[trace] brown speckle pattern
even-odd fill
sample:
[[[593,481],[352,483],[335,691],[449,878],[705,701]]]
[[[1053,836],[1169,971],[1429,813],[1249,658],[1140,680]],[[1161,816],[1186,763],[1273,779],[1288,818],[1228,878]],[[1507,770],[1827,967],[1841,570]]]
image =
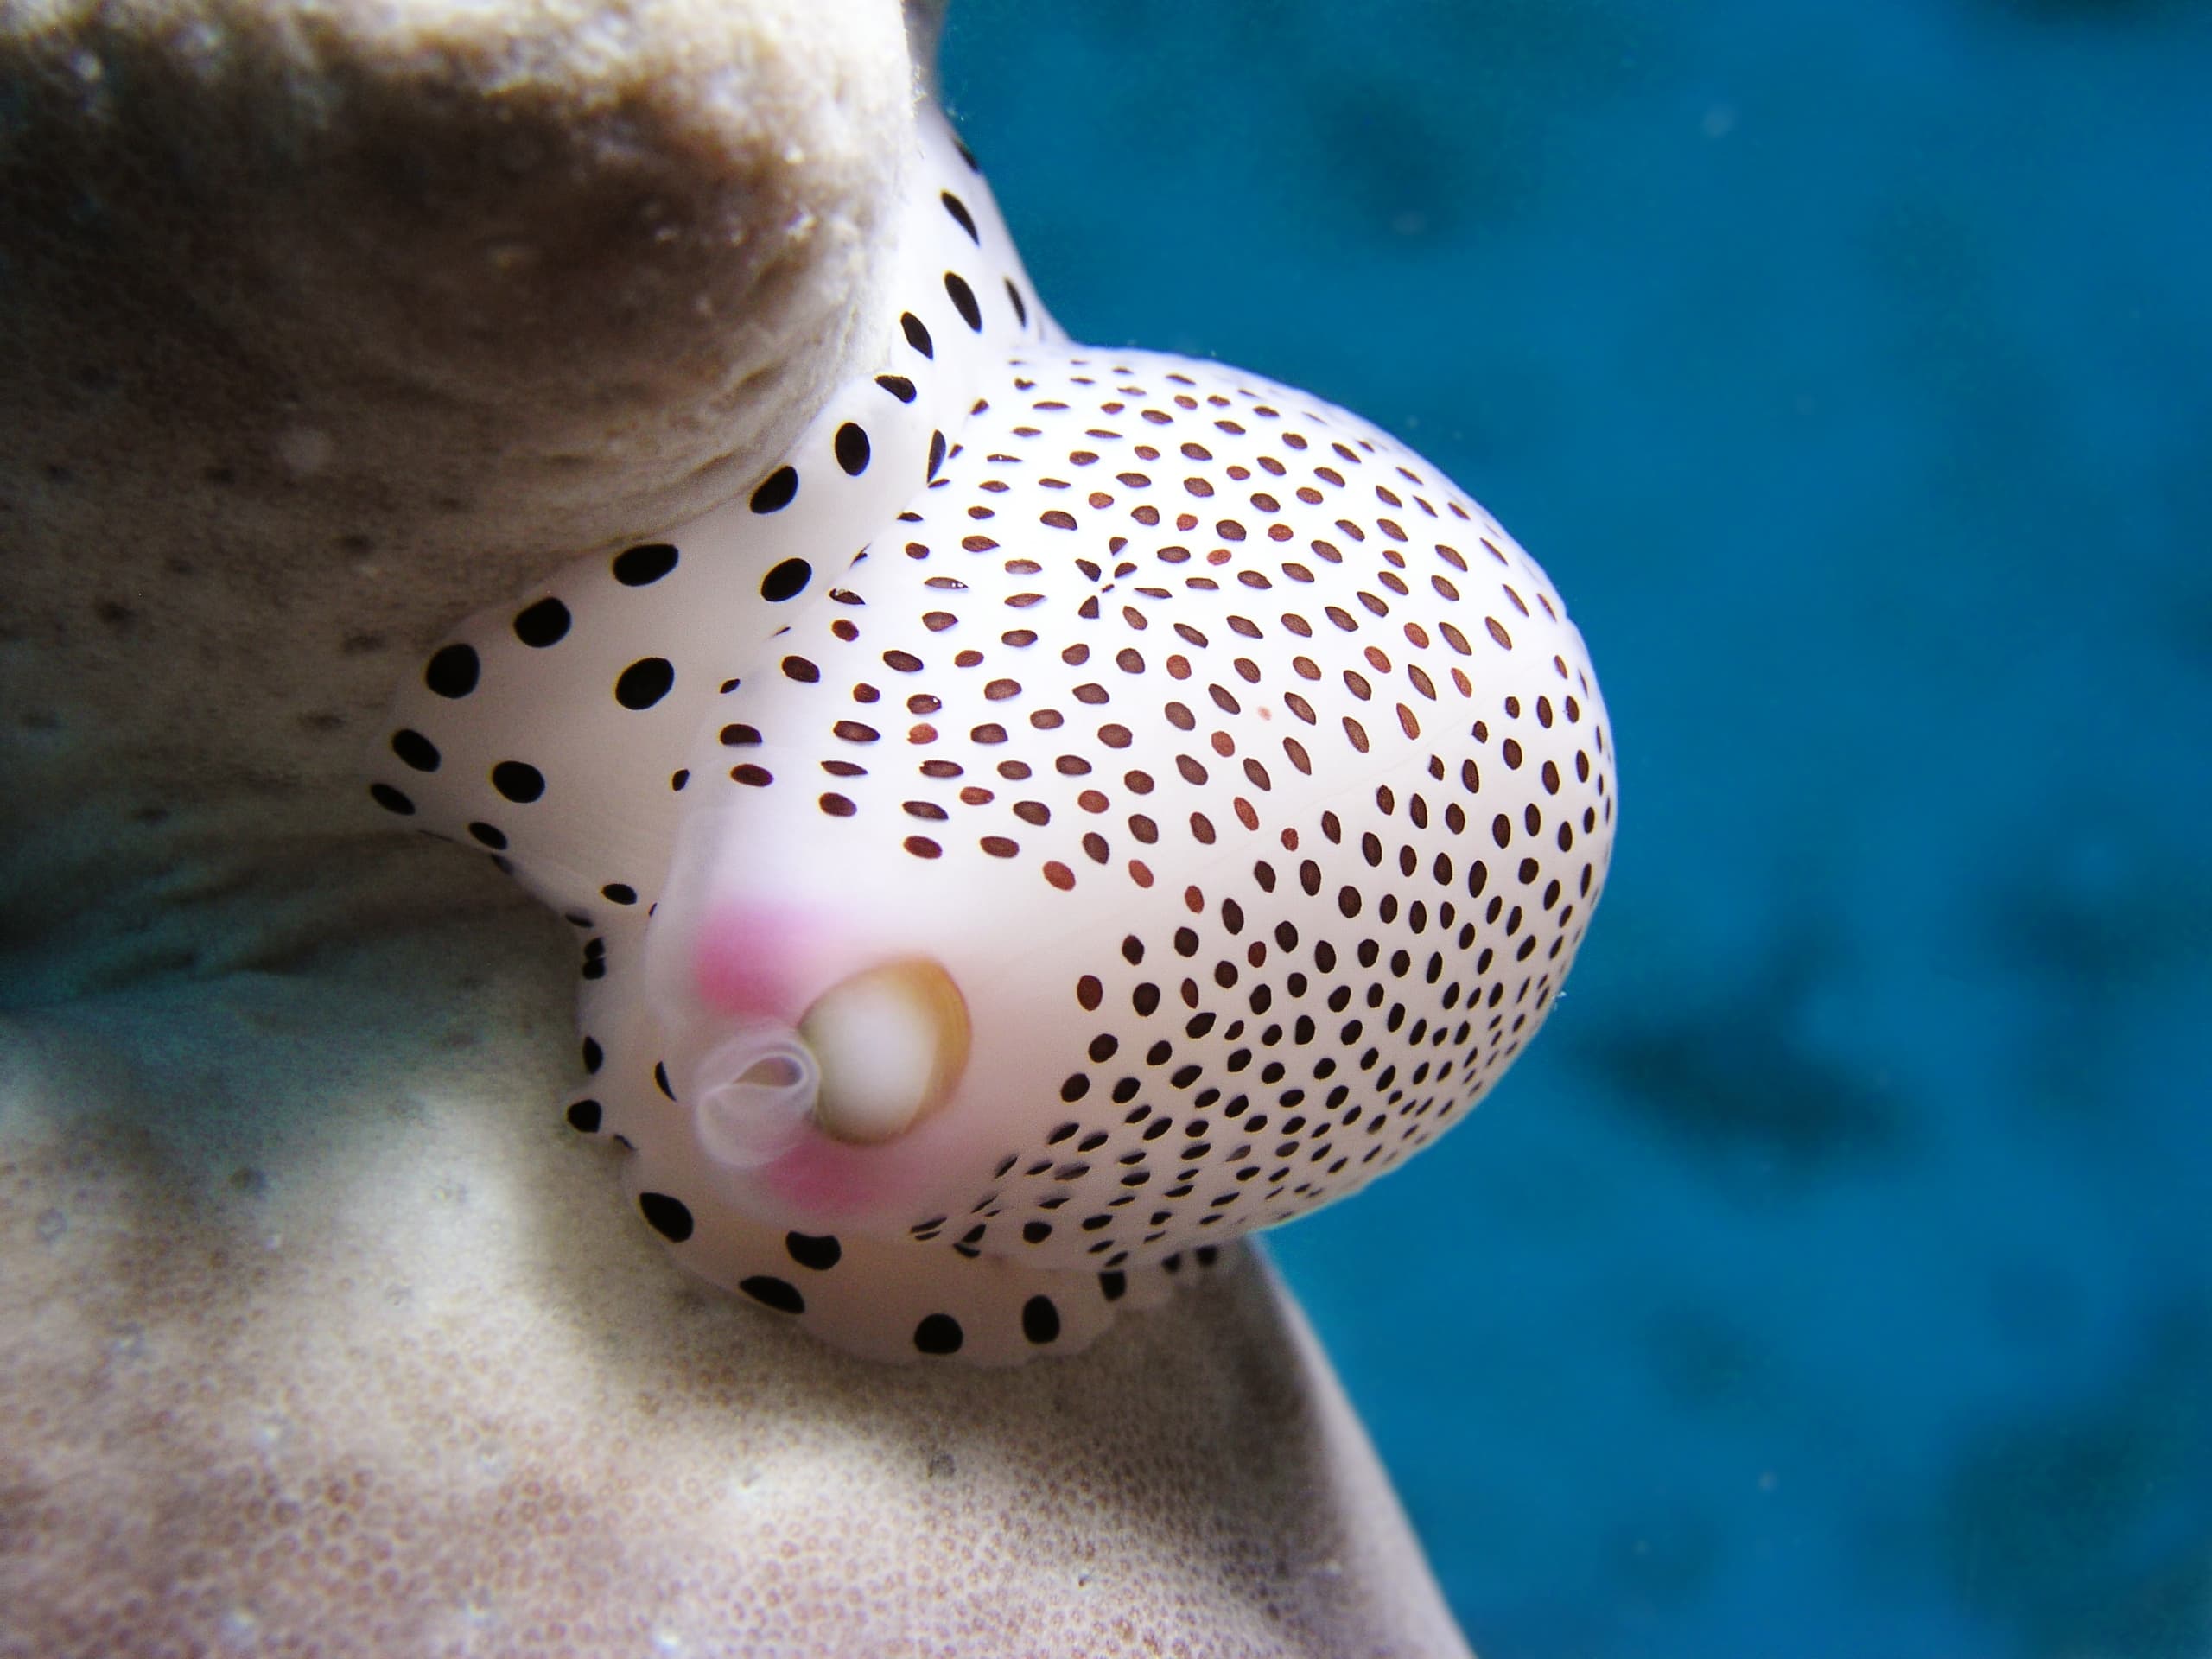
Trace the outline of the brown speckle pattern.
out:
[[[1067,346],[1035,308],[981,179],[948,159],[921,181],[914,269],[887,362],[853,385],[734,510],[563,574],[543,592],[472,622],[429,658],[382,736],[372,798],[429,833],[472,838],[556,904],[580,934],[585,1033],[597,1062],[565,1121],[629,1148],[638,1212],[687,1264],[772,1313],[879,1357],[1007,1363],[1088,1342],[1118,1306],[1148,1304],[1224,1238],[1302,1213],[1383,1173],[1468,1112],[1522,1049],[1556,995],[1605,880],[1615,805],[1610,732],[1583,645],[1545,575],[1484,512],[1382,432],[1298,392],[1211,363]],[[898,1141],[874,1149],[868,1220],[753,1218],[747,1183],[702,1153],[643,963],[665,929],[701,925],[712,902],[788,911],[938,962],[969,1002],[976,1042],[953,1100],[910,1166]],[[667,851],[687,832],[721,875],[671,889]]]

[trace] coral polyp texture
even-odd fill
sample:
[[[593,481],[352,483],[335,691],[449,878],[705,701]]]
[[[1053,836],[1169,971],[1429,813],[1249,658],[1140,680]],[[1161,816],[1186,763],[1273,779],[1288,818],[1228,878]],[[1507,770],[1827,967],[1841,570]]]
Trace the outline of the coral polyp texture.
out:
[[[372,798],[420,828],[487,849],[582,935],[582,1080],[566,1121],[624,1145],[636,1206],[686,1267],[844,1348],[874,1357],[1004,1363],[1086,1345],[1122,1308],[1156,1304],[1235,1237],[1356,1191],[1462,1118],[1517,1056],[1556,997],[1605,881],[1615,818],[1611,743],[1585,646],[1547,575],[1492,519],[1419,457],[1344,410],[1223,365],[1069,344],[1034,296],[983,179],[935,109],[923,111],[887,359],[841,391],[750,494],[659,538],[572,563],[538,589],[465,622],[403,691],[378,753]]]

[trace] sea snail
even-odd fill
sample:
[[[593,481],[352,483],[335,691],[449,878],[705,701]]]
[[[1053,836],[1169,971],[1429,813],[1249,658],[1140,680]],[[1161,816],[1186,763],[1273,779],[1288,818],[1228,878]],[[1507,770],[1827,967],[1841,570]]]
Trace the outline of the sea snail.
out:
[[[1478,506],[1386,434],[1309,396],[1217,364],[1071,345],[1036,299],[975,162],[932,107],[901,224],[897,321],[880,370],[847,385],[751,493],[654,541],[572,563],[536,590],[464,621],[402,690],[376,749],[372,798],[424,830],[480,846],[582,933],[582,1084],[565,1112],[575,1130],[620,1143],[636,1206],[686,1268],[860,1355],[1001,1364],[1085,1346],[1122,1307],[1156,1304],[1235,1237],[1356,1190],[1464,1116],[1522,1048],[1556,995],[1602,889],[1612,842],[1614,769],[1605,709],[1580,636],[1544,572]]]

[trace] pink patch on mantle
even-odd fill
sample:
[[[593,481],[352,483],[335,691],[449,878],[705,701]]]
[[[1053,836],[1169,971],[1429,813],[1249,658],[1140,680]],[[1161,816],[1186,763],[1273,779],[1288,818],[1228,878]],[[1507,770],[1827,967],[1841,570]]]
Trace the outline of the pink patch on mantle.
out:
[[[693,946],[692,977],[696,994],[709,1007],[734,1015],[770,1018],[785,1025],[795,1025],[804,1011],[807,991],[801,980],[822,942],[819,931],[801,913],[764,906],[730,906],[714,911],[701,925]]]
[[[829,1221],[869,1211],[890,1198],[901,1185],[897,1159],[886,1160],[886,1148],[850,1147],[810,1128],[792,1148],[758,1172],[756,1179],[781,1201],[809,1215]]]

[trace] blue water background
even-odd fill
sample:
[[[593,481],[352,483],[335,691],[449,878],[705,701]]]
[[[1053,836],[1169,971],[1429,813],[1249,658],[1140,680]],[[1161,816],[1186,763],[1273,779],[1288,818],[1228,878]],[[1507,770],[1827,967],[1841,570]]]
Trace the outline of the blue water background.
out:
[[[1226,0],[956,0],[946,86],[1056,312],[1079,338],[1209,354],[1318,390],[1403,435],[1491,507],[1550,569],[1591,643],[1618,730],[1623,813],[1611,886],[1558,1014],[1477,1117],[1365,1197],[1276,1235],[1274,1248],[1340,1365],[1471,1637],[1486,1658],[2205,1656],[2212,1642],[2212,12],[2202,4],[1919,0],[1237,4]]]

